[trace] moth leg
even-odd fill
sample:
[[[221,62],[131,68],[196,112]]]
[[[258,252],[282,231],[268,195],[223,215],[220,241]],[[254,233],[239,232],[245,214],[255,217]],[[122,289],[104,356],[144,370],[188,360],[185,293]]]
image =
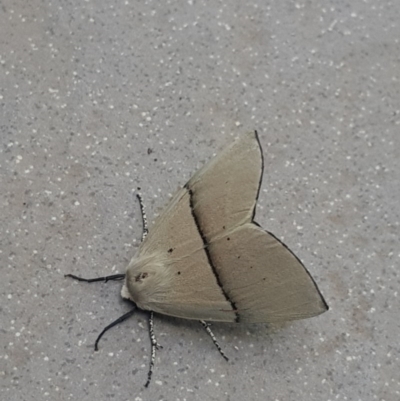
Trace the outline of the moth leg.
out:
[[[103,281],[106,282],[116,280],[121,280],[125,278],[125,274],[117,274],[101,277],[88,279],[84,278],[71,274],[65,274],[64,277],[69,277],[78,281],[89,282],[87,283]]]
[[[148,233],[148,229],[147,218],[145,211],[145,207],[143,202],[143,198],[140,192],[136,194],[138,195],[137,196],[139,203],[141,211],[143,228],[142,237],[141,241],[143,242],[146,237]]]
[[[145,387],[148,387],[150,383],[154,367],[156,350],[157,350],[163,347],[157,342],[154,332],[154,315],[152,311],[151,310],[149,317],[149,332],[151,344],[151,357],[149,369],[148,373],[148,377],[146,382]]]
[[[95,351],[98,351],[98,344],[101,338],[105,333],[107,331],[116,325],[122,322],[131,316],[132,316],[136,309],[136,305],[134,308],[125,314],[123,315],[107,326],[106,326],[98,336],[95,342]]]
[[[214,344],[223,358],[227,361],[229,360],[228,358],[223,351],[218,342],[208,323],[202,320],[200,320],[200,322],[203,326],[211,338]]]

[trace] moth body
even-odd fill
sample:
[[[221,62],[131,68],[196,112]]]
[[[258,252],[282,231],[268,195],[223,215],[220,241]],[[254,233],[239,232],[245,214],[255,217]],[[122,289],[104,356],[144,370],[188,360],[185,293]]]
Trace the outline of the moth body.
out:
[[[172,271],[167,265],[167,261],[163,258],[156,254],[142,257],[134,257],[129,264],[126,272],[125,281],[121,291],[122,297],[132,301],[140,308],[146,310],[151,310],[150,300],[154,303],[163,303],[167,295],[170,290],[172,277]]]

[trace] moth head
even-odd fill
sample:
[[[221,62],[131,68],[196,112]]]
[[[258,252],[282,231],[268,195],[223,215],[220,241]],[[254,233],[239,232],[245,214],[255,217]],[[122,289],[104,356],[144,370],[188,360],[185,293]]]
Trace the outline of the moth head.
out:
[[[139,308],[144,309],[151,310],[151,303],[156,302],[162,302],[162,299],[167,292],[168,294],[170,283],[170,276],[167,264],[155,255],[144,257],[137,256],[132,259],[127,268],[124,284],[121,293],[122,297],[130,300],[136,303]]]

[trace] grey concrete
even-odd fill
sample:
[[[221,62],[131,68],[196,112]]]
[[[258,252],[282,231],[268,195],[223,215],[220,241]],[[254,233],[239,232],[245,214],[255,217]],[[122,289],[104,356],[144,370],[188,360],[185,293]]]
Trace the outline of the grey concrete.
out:
[[[298,2],[192,1],[178,2],[94,0],[77,2],[5,0],[0,11],[1,226],[0,251],[1,280],[0,395],[1,400],[368,400],[397,401],[400,397],[399,351],[400,113],[400,3],[396,1],[302,1]],[[149,389],[143,389],[150,357],[146,315],[141,312],[105,335],[96,354],[91,347],[101,328],[130,308],[119,297],[120,283],[84,285],[63,278],[65,272],[92,276],[123,272],[139,243],[141,232],[140,212],[133,192],[140,186],[152,219],[180,184],[216,152],[231,142],[234,136],[257,128],[265,152],[265,172],[256,221],[285,241],[295,251],[312,273],[332,310],[319,317],[278,327],[212,325],[230,361],[224,362],[198,323],[160,316],[155,319],[156,333],[164,348],[157,353],[154,379]]]

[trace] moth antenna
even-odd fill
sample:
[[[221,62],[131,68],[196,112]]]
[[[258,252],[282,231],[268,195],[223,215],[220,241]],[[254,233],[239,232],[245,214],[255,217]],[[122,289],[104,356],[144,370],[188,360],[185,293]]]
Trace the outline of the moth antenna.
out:
[[[147,218],[145,210],[145,207],[143,202],[143,198],[140,192],[139,191],[136,195],[138,199],[141,211],[143,228],[142,237],[141,241],[143,242],[146,237],[148,233],[148,227]]]
[[[151,344],[151,358],[149,367],[148,376],[145,386],[146,388],[149,386],[151,379],[154,367],[156,350],[157,350],[163,347],[157,342],[154,332],[154,313],[151,311],[149,315],[149,332]]]
[[[208,333],[217,349],[223,358],[227,361],[229,361],[228,357],[225,354],[219,344],[217,340],[208,323],[202,320],[200,320],[201,325],[202,324],[206,331]]]
[[[95,347],[94,345],[95,351],[98,351],[98,344],[101,338],[105,333],[107,331],[118,324],[122,322],[128,318],[133,315],[136,309],[136,306],[134,306],[134,308],[120,317],[110,324],[104,328],[97,338],[95,342]]]
[[[125,278],[125,274],[116,274],[102,277],[86,279],[72,274],[65,274],[64,277],[69,277],[75,280],[83,282],[87,282],[89,283],[103,281],[105,282],[117,280],[121,280]]]

